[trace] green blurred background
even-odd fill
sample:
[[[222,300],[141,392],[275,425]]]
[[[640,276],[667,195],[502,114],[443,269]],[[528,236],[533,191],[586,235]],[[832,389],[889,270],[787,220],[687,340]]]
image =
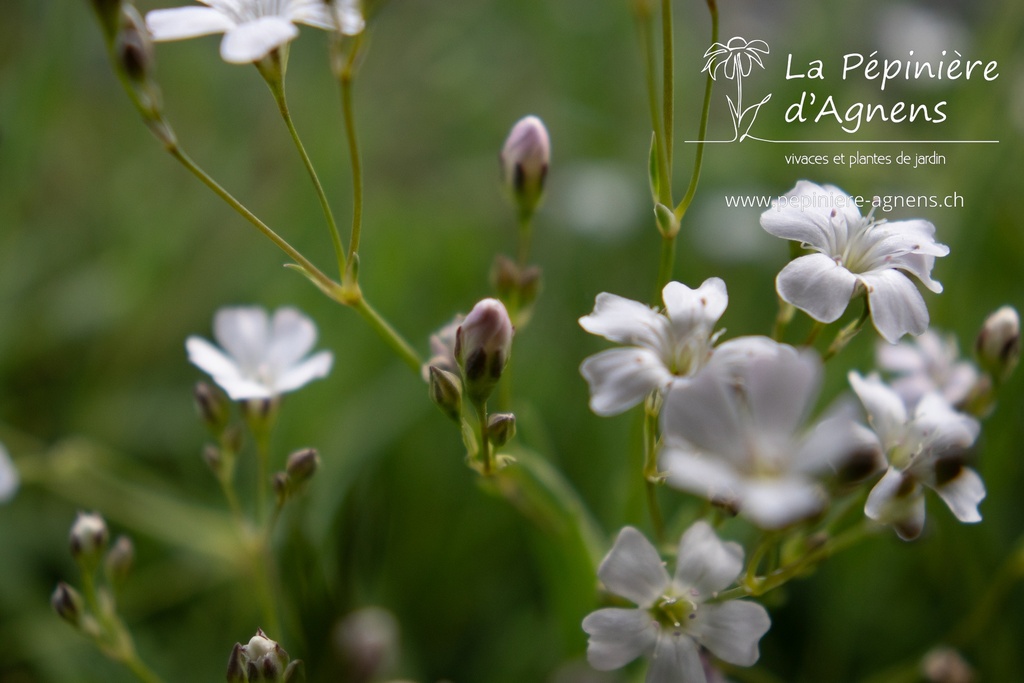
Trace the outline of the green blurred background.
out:
[[[213,311],[228,304],[295,305],[313,317],[337,361],[330,376],[288,397],[274,443],[279,456],[302,446],[319,447],[324,463],[306,501],[284,517],[279,542],[284,580],[303,622],[282,645],[307,662],[310,681],[341,680],[332,629],[357,606],[380,605],[392,611],[401,625],[401,657],[394,676],[459,683],[633,680],[587,673],[580,619],[595,606],[595,578],[568,557],[564,544],[479,487],[453,429],[427,399],[425,388],[359,320],[282,267],[283,256],[165,154],[138,119],[110,70],[87,2],[6,0],[0,28],[0,436],[23,471],[23,489],[0,513],[0,679],[5,683],[131,680],[50,612],[47,600],[57,580],[78,580],[65,540],[77,509],[96,509],[137,543],[138,566],[121,605],[144,657],[170,681],[222,681],[227,654],[260,624],[247,581],[188,542],[212,530],[177,522],[139,492],[219,512],[222,496],[199,456],[205,437],[191,403],[191,387],[202,375],[185,360],[186,335],[209,335]],[[602,419],[590,413],[578,363],[607,344],[582,332],[576,322],[602,290],[647,301],[653,293],[659,243],[651,216],[645,171],[650,132],[638,43],[626,0],[388,0],[371,21],[369,50],[357,83],[356,108],[367,181],[361,283],[370,300],[425,353],[429,333],[486,295],[492,257],[515,250],[514,220],[499,187],[496,157],[508,128],[525,113],[539,114],[549,126],[554,150],[546,203],[537,220],[533,260],[544,268],[544,290],[531,324],[515,340],[513,374],[521,441],[562,469],[610,537],[626,522],[648,528],[639,488],[636,415]],[[730,287],[725,336],[767,332],[776,312],[772,280],[787,258],[787,245],[762,233],[756,209],[725,208],[724,194],[785,192],[800,178],[834,183],[854,194],[961,194],[965,208],[895,211],[891,218],[928,217],[952,252],[933,271],[947,291],[926,297],[934,326],[956,333],[966,350],[986,314],[1004,303],[1024,305],[1021,141],[1024,134],[1023,4],[1015,0],[921,2],[722,1],[722,37],[764,38],[773,48],[765,69],[749,79],[750,98],[773,92],[754,129],[762,137],[791,139],[780,109],[807,86],[785,79],[785,57],[839,61],[842,54],[940,45],[1000,64],[998,80],[886,89],[831,75],[826,87],[841,101],[949,101],[945,125],[905,124],[898,133],[916,139],[999,138],[999,145],[908,145],[908,152],[943,152],[949,163],[930,169],[789,167],[785,153],[848,153],[857,145],[789,146],[752,142],[708,147],[698,198],[683,225],[675,277],[693,286],[716,274]],[[774,626],[762,643],[761,668],[785,682],[865,681],[874,672],[913,663],[982,604],[1008,557],[1019,554],[990,619],[962,650],[983,681],[1019,681],[1024,667],[1024,592],[1012,578],[1024,575],[1021,377],[1015,377],[983,431],[976,463],[989,489],[980,526],[963,526],[931,499],[927,532],[913,545],[884,533],[769,597]],[[330,243],[307,179],[256,69],[223,64],[214,37],[158,46],[158,71],[168,114],[186,150],[252,209],[329,272]],[[293,114],[344,226],[350,210],[349,177],[336,89],[326,65],[326,35],[305,27],[291,50],[288,83]],[[677,139],[695,135],[709,22],[702,1],[676,2]],[[831,364],[822,403],[843,391],[846,369],[870,370],[875,334],[870,331]],[[732,86],[721,83],[714,99],[710,138],[732,135],[724,99]],[[692,161],[693,145],[678,145],[675,195],[681,197]],[[858,136],[891,138],[891,128],[868,124]],[[666,490],[662,500],[671,509],[690,501]]]

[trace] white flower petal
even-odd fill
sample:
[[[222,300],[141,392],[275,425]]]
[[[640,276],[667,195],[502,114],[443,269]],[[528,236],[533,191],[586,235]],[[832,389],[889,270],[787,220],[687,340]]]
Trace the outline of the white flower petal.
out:
[[[858,279],[845,268],[839,265],[830,257],[819,253],[799,257],[791,262],[777,275],[776,288],[782,299],[807,313],[816,320],[827,323],[837,320],[845,310],[853,294]]]
[[[739,514],[763,529],[780,529],[818,513],[825,507],[827,500],[822,488],[804,478],[792,477],[752,478],[747,480],[740,503]]]
[[[600,293],[596,298],[593,313],[579,318],[579,324],[588,332],[618,343],[630,345],[637,345],[656,350],[665,347],[668,342],[668,321],[654,310],[644,304],[609,293]]]
[[[743,548],[734,542],[722,542],[709,525],[703,521],[697,521],[682,536],[679,544],[674,582],[681,588],[697,590],[699,594],[693,596],[700,602],[704,602],[730,585],[743,570]]]
[[[18,472],[13,461],[2,444],[0,444],[0,504],[6,503],[13,499],[19,487],[20,479]]]
[[[271,51],[283,45],[298,36],[298,30],[289,20],[276,16],[265,16],[235,27],[227,32],[221,44],[220,51],[222,57],[226,62],[238,64],[253,63],[268,55]]]
[[[253,370],[264,361],[270,334],[268,317],[266,311],[259,307],[229,307],[219,309],[214,316],[214,337],[223,349],[246,371]]]
[[[771,627],[770,617],[764,607],[756,603],[743,600],[734,600],[720,604],[704,605],[698,611],[697,622],[694,626],[698,641],[720,659],[729,663],[741,666],[750,666],[756,663],[759,657],[759,641]]]
[[[941,283],[931,278],[931,271],[934,265],[934,256],[923,255],[919,254],[906,254],[892,260],[891,267],[899,269],[911,274],[918,278],[929,290],[935,293],[941,293],[943,290]]]
[[[644,610],[636,609],[606,608],[595,611],[583,619],[582,628],[590,636],[587,651],[587,659],[592,667],[599,670],[610,670],[619,668],[640,656],[653,651],[658,634],[658,626]]]
[[[873,374],[866,378],[861,377],[857,372],[851,371],[848,375],[848,381],[864,406],[869,422],[882,441],[883,447],[887,451],[902,440],[908,418],[905,406],[899,395],[883,383],[878,376]]]
[[[626,526],[621,530],[613,546],[598,568],[598,577],[612,593],[630,600],[642,608],[650,607],[664,592],[670,583],[669,576],[657,551],[641,532],[634,528]]]
[[[264,359],[275,371],[281,371],[293,365],[306,355],[315,345],[317,334],[316,327],[310,319],[292,307],[282,307],[275,312],[270,323],[270,334]]]
[[[662,411],[662,429],[667,441],[682,440],[702,452],[722,457],[733,466],[741,466],[749,460],[747,432],[749,428],[742,419],[735,403],[731,379],[720,365],[713,369],[709,366],[688,381],[675,383],[665,396]]]
[[[657,640],[656,647],[644,683],[706,683],[706,678],[697,648],[692,638],[682,632],[664,631]]]
[[[660,468],[667,473],[667,481],[671,486],[720,504],[737,506],[743,486],[742,480],[736,470],[721,458],[703,457],[683,449],[668,447],[662,450]]]
[[[679,282],[670,282],[663,288],[662,295],[667,314],[677,339],[682,339],[692,334],[709,335],[715,325],[726,309],[728,302],[726,285],[719,277],[706,279],[696,291]]]
[[[980,433],[980,423],[974,418],[953,409],[942,395],[934,392],[922,397],[916,407],[911,431],[918,442],[925,444],[933,457],[942,457],[949,454],[959,454],[972,445]]]
[[[670,383],[673,377],[657,354],[645,348],[632,347],[623,349],[610,349],[589,357],[581,363],[580,372],[589,384],[591,393],[590,406],[594,413],[603,416],[611,416],[621,413],[642,401],[647,394]]]
[[[322,351],[296,365],[292,365],[281,374],[276,377],[273,388],[275,393],[284,393],[292,391],[301,387],[313,380],[324,377],[329,373],[333,362],[333,354],[328,351]]]
[[[971,523],[981,522],[981,516],[977,509],[978,505],[986,496],[985,486],[977,472],[970,468],[964,467],[956,477],[942,485],[933,488],[943,500],[960,522]]]
[[[750,363],[746,369],[744,387],[751,419],[756,433],[760,436],[777,436],[788,439],[792,436],[809,413],[818,394],[823,377],[822,363],[817,353],[809,350],[798,352],[791,347],[779,344],[773,357]]]
[[[903,335],[909,333],[919,335],[927,329],[929,320],[928,310],[922,297],[916,286],[901,272],[889,269],[872,271],[859,276],[866,289],[873,323],[881,336],[891,343],[897,342]]]
[[[923,528],[926,510],[924,498],[921,494],[921,486],[916,483],[910,484],[909,490],[904,490],[907,486],[904,473],[892,466],[872,489],[865,504],[865,513],[868,518],[881,523],[892,525],[901,539],[912,540],[919,536]]]
[[[235,27],[236,23],[223,13],[213,8],[201,7],[183,7],[170,9],[160,9],[147,12],[145,20],[146,26],[155,41],[170,41],[226,32]]]

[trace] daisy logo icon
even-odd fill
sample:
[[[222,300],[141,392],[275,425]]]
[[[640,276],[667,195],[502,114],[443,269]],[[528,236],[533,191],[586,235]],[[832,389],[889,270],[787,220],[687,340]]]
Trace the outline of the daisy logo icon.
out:
[[[771,99],[770,93],[758,102],[745,107],[743,101],[743,80],[752,73],[754,65],[764,69],[762,57],[769,54],[770,48],[765,41],[757,39],[749,41],[737,35],[725,43],[717,42],[713,43],[704,54],[705,63],[702,72],[707,72],[714,81],[720,74],[727,80],[736,80],[736,97],[726,96],[734,131],[733,139],[721,142],[735,142],[754,137],[749,133],[761,107]]]

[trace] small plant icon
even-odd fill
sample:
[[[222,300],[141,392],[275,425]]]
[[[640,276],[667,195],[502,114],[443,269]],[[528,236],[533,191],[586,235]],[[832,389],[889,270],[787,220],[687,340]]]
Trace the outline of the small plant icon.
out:
[[[732,38],[726,43],[715,42],[705,53],[706,62],[702,70],[707,72],[715,80],[720,69],[726,79],[735,79],[737,84],[737,94],[735,103],[731,97],[727,96],[734,129],[733,141],[741,141],[747,137],[760,107],[772,97],[770,93],[759,102],[743,109],[743,78],[750,75],[754,64],[764,69],[761,55],[769,54],[769,46],[764,40],[754,40],[748,41],[741,37],[737,36]]]

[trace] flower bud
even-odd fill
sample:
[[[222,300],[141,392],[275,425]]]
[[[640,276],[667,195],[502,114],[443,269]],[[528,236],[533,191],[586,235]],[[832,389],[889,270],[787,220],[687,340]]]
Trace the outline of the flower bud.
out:
[[[275,496],[276,503],[279,509],[285,504],[292,490],[292,485],[287,472],[275,472],[271,478],[271,483]]]
[[[109,531],[103,518],[99,514],[79,512],[70,532],[69,541],[71,553],[84,571],[91,573],[98,565],[101,557],[105,551],[109,540]]]
[[[246,675],[249,682],[261,681],[274,682],[280,682],[288,668],[289,656],[277,643],[266,636],[260,628],[257,634],[251,638],[248,644],[240,647]],[[228,670],[229,679],[238,662],[236,652],[240,646],[236,645],[236,649],[232,653]]]
[[[528,116],[521,119],[514,125],[505,142],[500,157],[504,183],[510,190],[522,213],[531,214],[541,199],[550,160],[550,138],[542,121],[537,116]]]
[[[495,448],[500,448],[506,444],[515,436],[516,430],[516,419],[514,414],[510,413],[495,413],[490,416],[488,420],[487,431],[487,436],[489,440]]]
[[[195,385],[193,393],[195,405],[200,418],[212,435],[219,438],[223,433],[229,421],[229,406],[227,398],[218,390],[206,382],[199,382]]]
[[[461,380],[454,374],[435,366],[429,366],[429,395],[433,402],[440,408],[442,412],[458,424],[461,418],[462,390]]]
[[[510,318],[504,305],[496,299],[488,298],[477,303],[457,331],[455,355],[463,374],[465,391],[472,402],[477,405],[482,405],[493,390],[509,358],[513,329]]]
[[[64,582],[59,582],[51,597],[51,605],[54,611],[63,619],[76,628],[79,626],[84,609],[84,604],[82,596],[73,588]]]
[[[1020,358],[1020,320],[1017,312],[1012,306],[1003,306],[986,318],[976,341],[976,350],[980,364],[998,383],[1008,378],[1015,368]]]
[[[226,679],[228,683],[247,683],[245,653],[244,647],[240,643],[236,643],[230,655],[226,675]]]
[[[154,54],[151,37],[136,9],[129,4],[124,4],[122,12],[122,25],[117,37],[116,54],[120,66],[131,80],[137,83],[143,83],[148,80],[154,63]]]
[[[311,479],[319,467],[320,459],[317,450],[312,448],[306,448],[294,452],[289,455],[287,460],[286,469],[288,475],[291,481],[295,484],[301,484]]]
[[[133,544],[127,536],[119,536],[105,558],[104,567],[108,582],[114,587],[118,587],[124,583],[128,576],[134,563],[135,552]]]

